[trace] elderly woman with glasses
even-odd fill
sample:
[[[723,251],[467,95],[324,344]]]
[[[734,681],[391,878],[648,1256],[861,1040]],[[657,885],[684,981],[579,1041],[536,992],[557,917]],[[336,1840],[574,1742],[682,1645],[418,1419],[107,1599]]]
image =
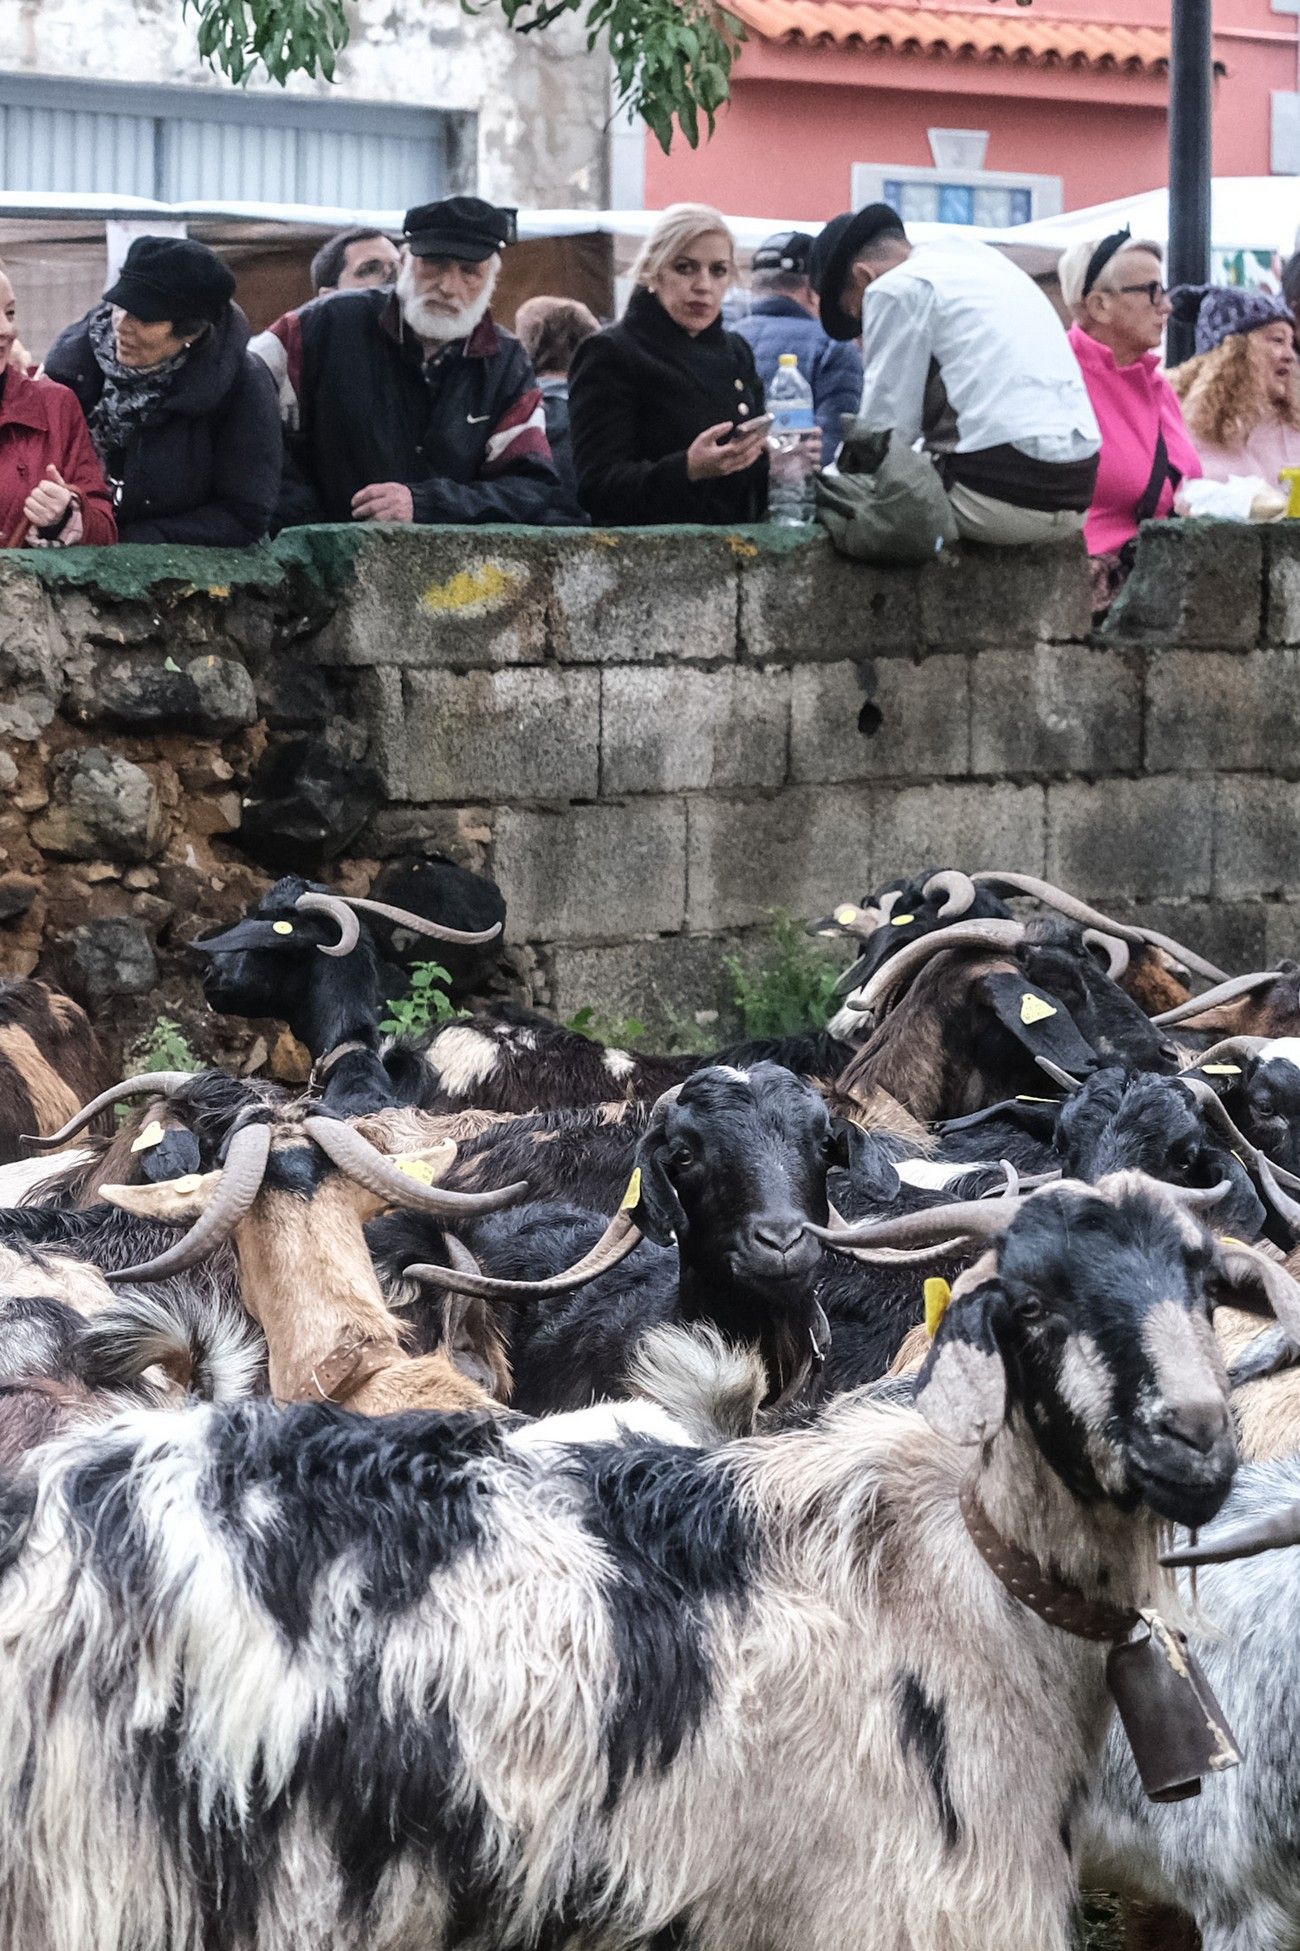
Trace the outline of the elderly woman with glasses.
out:
[[[1127,230],[1075,245],[1059,260],[1061,294],[1074,319],[1069,335],[1103,436],[1095,495],[1085,523],[1085,540],[1095,564],[1100,609],[1126,575],[1141,521],[1170,515],[1179,483],[1202,474],[1201,462],[1184,422],[1177,396],[1159,368],[1159,349],[1171,307],[1162,279],[1162,255],[1158,244],[1133,239]]]

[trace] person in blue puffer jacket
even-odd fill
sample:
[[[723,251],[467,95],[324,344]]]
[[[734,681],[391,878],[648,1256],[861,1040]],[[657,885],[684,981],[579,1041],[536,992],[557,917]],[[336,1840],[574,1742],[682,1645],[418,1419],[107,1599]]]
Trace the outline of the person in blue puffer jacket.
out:
[[[800,232],[780,232],[766,239],[754,252],[751,263],[751,288],[755,298],[747,315],[736,320],[734,328],[749,341],[765,391],[770,386],[782,353],[796,353],[800,371],[812,387],[815,415],[823,436],[822,464],[832,461],[841,441],[841,414],[858,412],[863,390],[863,366],[857,343],[835,341],[824,331],[817,314],[817,299],[808,278],[812,235]]]

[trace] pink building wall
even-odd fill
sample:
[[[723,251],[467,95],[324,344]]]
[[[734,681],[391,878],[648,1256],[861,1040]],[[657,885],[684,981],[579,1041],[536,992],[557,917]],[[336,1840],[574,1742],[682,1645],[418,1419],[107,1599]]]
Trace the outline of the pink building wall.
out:
[[[947,55],[872,53],[858,46],[759,39],[753,32],[733,72],[733,100],[719,117],[713,138],[693,152],[680,137],[667,158],[647,136],[646,203],[651,208],[682,199],[705,200],[738,214],[825,218],[850,205],[850,173],[854,163],[930,166],[929,127],[980,128],[991,133],[984,168],[1061,177],[1066,210],[1165,184],[1168,86],[1166,76],[957,59]],[[1214,165],[1217,176],[1270,174],[1270,97],[1298,88],[1297,16],[1273,13],[1268,0],[1214,0],[1216,58],[1225,71],[1215,86]],[[1130,0],[1121,8],[1107,8],[1098,0],[1034,0],[1033,18],[1169,27],[1169,0]]]

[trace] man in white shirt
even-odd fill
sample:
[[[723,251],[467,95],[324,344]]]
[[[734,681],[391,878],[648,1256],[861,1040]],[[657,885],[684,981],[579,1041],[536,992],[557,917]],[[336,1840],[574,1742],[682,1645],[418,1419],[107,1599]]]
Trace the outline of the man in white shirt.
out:
[[[912,246],[893,208],[878,204],[832,219],[815,240],[810,269],[823,326],[834,339],[861,338],[865,375],[860,417],[864,431],[889,431],[909,446],[920,441],[935,460],[963,539],[1001,545],[1059,542],[1081,532],[1095,482],[1101,438],[1086,388],[1063,326],[1043,292],[1002,253],[971,238]]]

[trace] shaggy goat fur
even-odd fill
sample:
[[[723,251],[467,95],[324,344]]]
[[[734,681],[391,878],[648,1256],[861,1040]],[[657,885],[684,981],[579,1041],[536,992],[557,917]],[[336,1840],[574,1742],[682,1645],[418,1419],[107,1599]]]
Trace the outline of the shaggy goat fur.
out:
[[[0,1501],[0,1939],[28,1951],[274,1951],[552,1947],[892,1951],[1068,1951],[1073,1835],[1107,1717],[1103,1651],[1020,1610],[974,1552],[957,1498],[972,1467],[991,1521],[1089,1595],[1145,1603],[1162,1587],[1143,1463],[1167,1413],[1224,1409],[1204,1321],[1205,1236],[1162,1195],[1116,1180],[1104,1196],[1044,1195],[1012,1224],[993,1273],[953,1299],[918,1399],[927,1414],[849,1396],[804,1427],[703,1452],[636,1439],[581,1448],[528,1444],[488,1417],[354,1417],[320,1405],[127,1415],[105,1433],[52,1446]],[[1064,1342],[1052,1354],[1021,1318],[1023,1269],[1051,1242]],[[1202,1520],[1223,1500],[1233,1456],[1220,1445],[1170,1516]],[[1158,1301],[1133,1277],[1155,1257],[1171,1271]],[[1082,1346],[1105,1324],[1108,1356]],[[1098,1247],[1120,1258],[1097,1280]]]

